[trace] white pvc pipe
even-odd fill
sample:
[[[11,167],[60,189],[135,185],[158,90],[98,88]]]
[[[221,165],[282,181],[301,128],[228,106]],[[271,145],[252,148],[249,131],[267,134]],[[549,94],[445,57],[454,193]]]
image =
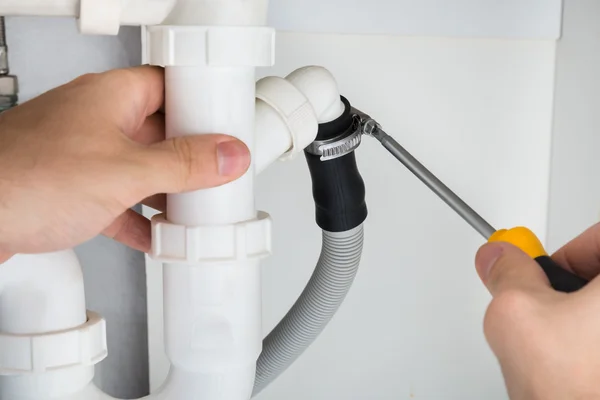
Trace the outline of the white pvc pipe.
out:
[[[72,250],[53,253],[36,255],[17,255],[0,266],[0,332],[15,334],[33,334],[53,332],[74,328],[83,324],[87,321],[83,277],[79,261]]]
[[[27,16],[33,15],[38,16],[76,17],[79,15],[79,0],[0,0],[0,14],[4,15]]]
[[[171,13],[163,23],[165,25],[220,26],[264,26],[266,22],[268,7],[268,0],[178,0],[174,8]]]
[[[259,174],[272,164],[292,147],[292,137],[288,127],[278,112],[262,100],[256,100],[256,124],[257,142],[254,160],[255,162],[256,174]]]
[[[255,81],[253,68],[171,67],[167,67],[165,75],[166,105],[166,126],[168,138],[186,135],[222,133],[234,136],[242,140],[252,152],[254,148]],[[244,176],[234,182],[217,188],[182,194],[169,195],[167,199],[167,217],[170,222],[189,226],[226,224],[253,219],[257,216],[254,204],[254,166],[252,165]]]
[[[165,341],[166,353],[174,366],[160,395],[171,398],[246,400],[251,396],[255,372],[255,364],[262,347],[260,271],[258,260],[218,264],[208,263],[196,265],[165,264],[163,269]],[[167,137],[213,133],[223,133],[234,136],[243,141],[252,152],[254,148],[255,96],[254,68],[250,67],[167,67],[165,76]],[[221,187],[182,194],[169,195],[167,201],[167,219],[172,223],[189,226],[218,225],[231,224],[256,218],[254,198],[254,162],[242,178]]]
[[[87,387],[94,386],[91,384],[94,374],[94,366],[87,367],[79,367],[54,371],[48,371],[42,374],[30,374],[11,376],[0,376],[0,400],[38,400],[42,399],[97,400],[109,398],[106,394],[101,397],[88,397],[80,393]],[[82,393],[90,393],[86,391]]]
[[[84,285],[82,271],[78,260],[72,249],[53,253],[34,255],[17,255],[0,266],[0,332],[6,334],[27,335],[44,334],[62,331],[78,327],[86,322],[87,318],[85,304]],[[65,370],[49,371],[43,374],[37,374],[10,376],[0,376],[0,399],[36,399],[48,397],[60,397],[79,391],[92,381],[94,367],[78,367]]]

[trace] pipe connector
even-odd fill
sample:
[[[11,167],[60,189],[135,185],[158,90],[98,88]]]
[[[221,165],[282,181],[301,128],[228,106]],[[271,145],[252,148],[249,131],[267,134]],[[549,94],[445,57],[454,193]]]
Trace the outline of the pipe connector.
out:
[[[30,335],[14,334],[0,332],[0,346],[3,350],[0,354],[0,375],[15,375],[41,373],[77,367],[93,366],[105,359],[107,355],[106,324],[104,319],[95,313],[88,311],[86,322],[80,326],[67,330]]]
[[[336,119],[344,113],[345,106],[340,99],[340,93],[336,79],[329,70],[320,66],[306,66],[295,70],[285,78],[291,83],[308,99],[314,110],[320,124],[328,123]]]
[[[344,107],[344,111],[339,117],[332,121],[320,124],[318,134],[315,142],[304,151],[313,183],[313,197],[315,202],[316,222],[324,230],[330,232],[343,232],[356,228],[364,222],[367,216],[368,212],[365,200],[365,185],[358,168],[354,151],[359,144],[362,133],[361,119],[357,115],[346,98],[340,97]]]
[[[140,26],[145,25],[150,26],[159,24],[166,19],[178,0],[66,0],[54,1],[48,0],[44,1],[36,0],[6,0],[0,2],[0,15],[15,16],[40,16],[71,17],[78,18],[79,31],[84,34],[105,35],[117,35],[121,26],[126,25]]]
[[[313,141],[310,145],[306,147],[305,151],[312,155],[319,156],[321,161],[327,161],[342,157],[352,152],[361,145],[362,131],[360,121],[358,117],[353,117],[353,122],[348,128],[337,135],[333,137],[325,139]]]
[[[256,173],[260,173],[276,160],[290,160],[300,153],[316,139],[319,129],[319,124],[331,122],[344,113],[345,106],[341,99],[336,80],[328,70],[319,66],[306,66],[298,69],[289,74],[286,78],[274,77],[266,77],[257,82],[256,122],[257,142],[255,159]]]
[[[73,250],[66,250],[52,253],[40,254],[19,254],[0,265],[0,399],[58,398],[81,389],[90,382],[93,376],[93,366],[103,360],[107,354],[106,329],[105,321],[97,314],[86,311],[83,276],[79,262]]]
[[[277,77],[266,77],[257,82],[256,95],[259,103],[258,107],[262,106],[261,102],[265,104],[278,116],[285,126],[284,130],[276,130],[272,135],[281,135],[286,139],[284,151],[276,145],[280,141],[276,138],[269,138],[265,135],[274,129],[267,126],[262,126],[262,122],[270,122],[265,115],[259,113],[256,132],[263,137],[265,141],[259,141],[257,151],[270,153],[267,160],[263,160],[261,155],[258,156],[258,170],[263,170],[265,161],[269,163],[278,158],[282,160],[291,159],[303,150],[307,145],[313,141],[318,129],[318,122],[316,114],[311,104],[304,94],[291,83],[285,79]]]
[[[164,214],[157,215],[152,220],[152,249],[150,255],[155,260],[165,263],[190,265],[215,264],[224,264],[249,260],[259,260],[270,256],[272,243],[271,234],[271,218],[266,212],[258,212],[256,219],[240,222],[235,224],[188,226],[170,223]]]
[[[244,67],[266,67],[274,65],[274,54],[275,30],[268,27],[204,26],[173,26],[161,25],[149,27],[147,31],[148,51],[147,57],[150,64],[166,67],[173,66]]]

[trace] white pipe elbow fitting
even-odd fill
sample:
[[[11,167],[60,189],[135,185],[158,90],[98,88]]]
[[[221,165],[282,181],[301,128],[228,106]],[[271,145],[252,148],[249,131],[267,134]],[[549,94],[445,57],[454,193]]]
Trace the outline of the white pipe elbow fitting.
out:
[[[337,82],[332,74],[327,69],[317,66],[307,66],[298,69],[289,74],[286,79],[304,94],[313,108],[319,123],[325,123],[333,121],[344,113],[345,107],[341,100]]]
[[[261,79],[257,84],[256,123],[257,143],[255,157],[255,166],[257,175],[278,159],[287,159],[292,158],[314,141],[318,132],[318,124],[329,122],[339,117],[343,113],[345,108],[340,96],[337,83],[333,76],[327,69],[317,66],[309,66],[298,69],[285,78],[269,77]]]
[[[76,392],[90,383],[93,376],[93,366],[105,358],[107,354],[105,321],[95,313],[86,312],[83,275],[78,259],[72,250],[34,255],[17,255],[0,266],[0,354],[0,399],[57,397]]]
[[[39,255],[17,255],[0,266],[0,332],[15,334],[38,334],[72,329],[85,323],[87,319],[86,312],[83,276],[79,262],[73,250],[64,251]]]

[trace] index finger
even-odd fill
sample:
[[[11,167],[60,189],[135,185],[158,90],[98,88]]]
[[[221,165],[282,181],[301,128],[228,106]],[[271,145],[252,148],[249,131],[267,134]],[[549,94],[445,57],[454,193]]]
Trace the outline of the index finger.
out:
[[[600,272],[600,224],[596,224],[588,229],[571,241],[557,251],[552,257],[555,261],[563,267],[585,278],[590,280],[596,277]]]

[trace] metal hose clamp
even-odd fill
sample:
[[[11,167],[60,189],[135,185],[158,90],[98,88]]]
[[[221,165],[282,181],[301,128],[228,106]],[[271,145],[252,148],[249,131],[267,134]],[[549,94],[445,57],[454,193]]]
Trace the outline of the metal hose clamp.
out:
[[[314,155],[319,156],[321,161],[327,161],[341,157],[355,150],[361,144],[362,131],[361,118],[355,113],[353,113],[353,123],[350,129],[335,137],[324,140],[317,140],[311,143],[306,149],[307,152]]]

